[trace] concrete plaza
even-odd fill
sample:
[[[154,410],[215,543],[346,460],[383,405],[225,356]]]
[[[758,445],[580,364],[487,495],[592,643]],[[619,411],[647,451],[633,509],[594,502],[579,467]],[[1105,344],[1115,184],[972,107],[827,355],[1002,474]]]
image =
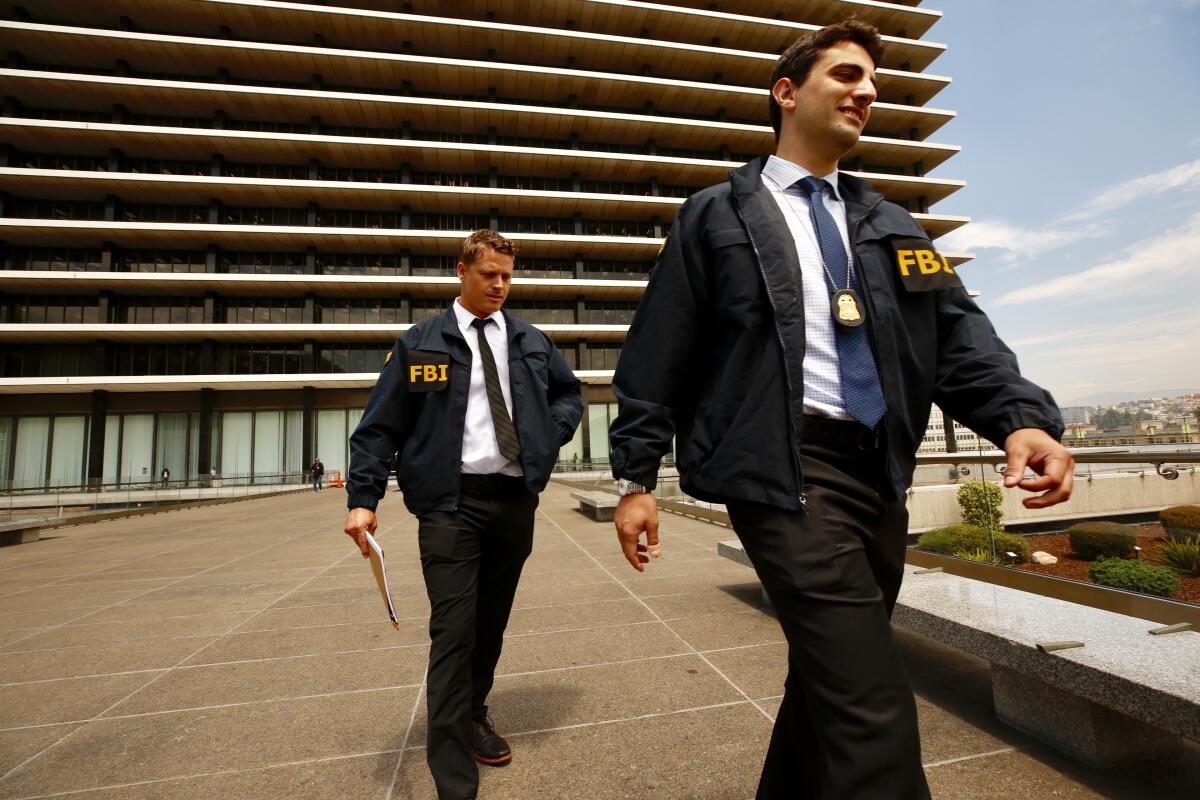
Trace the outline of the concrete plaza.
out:
[[[42,542],[0,549],[0,798],[71,797],[79,800],[216,798],[433,798],[424,756],[423,674],[427,655],[427,603],[416,554],[415,522],[393,492],[381,507],[381,535],[402,627],[398,633],[388,624],[367,566],[341,532],[345,494],[337,490],[247,501],[46,531]],[[751,571],[716,555],[716,541],[731,537],[728,529],[671,515],[663,519],[664,558],[640,575],[618,553],[611,523],[593,523],[574,511],[569,489],[553,485],[541,499],[535,547],[518,594],[491,704],[494,720],[513,745],[515,761],[504,769],[482,768],[481,798],[751,799],[784,677],[785,647],[775,620],[758,605],[759,587]],[[935,798],[1183,798],[1200,783],[1196,748],[1167,761],[1103,772],[1079,766],[992,720],[987,665],[904,634],[901,638],[918,695],[924,758]]]

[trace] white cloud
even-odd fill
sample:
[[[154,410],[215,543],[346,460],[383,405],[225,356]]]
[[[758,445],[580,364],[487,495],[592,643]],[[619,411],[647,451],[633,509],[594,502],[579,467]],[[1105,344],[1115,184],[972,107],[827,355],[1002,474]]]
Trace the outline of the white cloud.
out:
[[[1019,259],[1027,259],[1033,254],[1055,249],[1085,238],[1101,235],[1105,231],[1098,225],[1077,226],[1073,228],[1053,226],[1027,229],[1014,226],[1002,221],[983,221],[972,223],[956,230],[939,239],[939,246],[946,251],[972,252],[980,250],[1001,250],[998,260],[1002,263],[1010,263]]]
[[[1169,192],[1176,193],[1200,187],[1200,158],[1159,172],[1122,182],[1103,191],[1076,211],[1066,214],[1043,226],[1021,227],[997,220],[978,221],[956,230],[938,240],[946,251],[1000,251],[996,261],[1003,264],[1029,260],[1044,252],[1059,248],[1083,239],[1101,236],[1112,231],[1113,225],[1097,218],[1135,201],[1143,202],[1149,197]]]
[[[1148,197],[1166,192],[1172,192],[1182,189],[1200,187],[1200,158],[1156,173],[1132,179],[1116,185],[1098,195],[1090,201],[1079,211],[1062,218],[1059,222],[1071,222],[1089,219],[1117,209],[1135,201],[1142,202]]]
[[[1190,275],[1194,278],[1200,265],[1200,212],[1196,212],[1177,230],[1144,240],[1124,250],[1121,257],[1078,272],[1042,282],[1033,283],[1003,295],[993,303],[998,306],[1054,300],[1071,302],[1080,299],[1096,300],[1097,296],[1110,295],[1128,296],[1132,294],[1157,293],[1167,296],[1180,290],[1191,291],[1169,282],[1173,275]]]

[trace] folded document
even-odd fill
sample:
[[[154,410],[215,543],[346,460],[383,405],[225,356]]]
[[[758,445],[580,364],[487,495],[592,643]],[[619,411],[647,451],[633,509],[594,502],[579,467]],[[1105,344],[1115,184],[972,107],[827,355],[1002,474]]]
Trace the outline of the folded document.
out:
[[[393,602],[390,593],[387,580],[383,550],[369,532],[365,534],[369,547],[369,560],[381,595],[386,605],[389,617],[394,628],[399,631],[399,626]]]

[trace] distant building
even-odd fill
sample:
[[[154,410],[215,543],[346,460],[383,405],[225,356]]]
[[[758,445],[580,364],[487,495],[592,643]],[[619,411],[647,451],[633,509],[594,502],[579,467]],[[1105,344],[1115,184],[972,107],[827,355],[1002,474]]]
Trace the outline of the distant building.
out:
[[[944,423],[945,417],[939,407],[933,405],[925,435],[918,449],[918,453],[962,452],[1000,449],[957,421],[953,421],[953,445],[947,447],[947,438]]]
[[[1064,421],[1066,425],[1083,424],[1089,423],[1093,408],[1085,406],[1072,406],[1060,408]]]

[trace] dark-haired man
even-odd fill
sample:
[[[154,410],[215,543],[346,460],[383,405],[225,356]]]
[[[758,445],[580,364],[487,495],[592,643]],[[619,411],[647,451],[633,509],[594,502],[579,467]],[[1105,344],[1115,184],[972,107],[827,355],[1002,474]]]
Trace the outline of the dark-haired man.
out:
[[[457,268],[461,294],[445,313],[416,324],[397,340],[388,357],[359,424],[351,438],[351,462],[347,484],[349,513],[344,528],[366,558],[369,548],[363,533],[376,531],[376,507],[384,493],[394,457],[398,455],[397,478],[407,507],[419,520],[418,538],[423,573],[431,606],[430,629],[431,644],[427,682],[427,759],[440,800],[476,798],[478,783],[476,761],[499,767],[513,758],[508,743],[495,731],[486,706],[521,570],[532,548],[534,513],[561,446],[570,441],[582,415],[580,383],[548,336],[502,310],[509,291],[516,251],[510,240],[490,230],[479,230],[463,241]]]
[[[639,572],[660,544],[652,489],[660,460],[677,434],[682,489],[698,498],[723,503],[776,611],[789,645],[789,673],[757,793],[758,798],[926,798],[914,700],[888,625],[903,573],[906,524],[905,496],[932,401],[1003,447],[1009,460],[1005,484],[1044,494],[1024,500],[1027,507],[1045,507],[1069,498],[1074,460],[1060,444],[1062,419],[1050,395],[1020,376],[1016,361],[914,218],[858,179],[838,171],[838,163],[857,143],[876,99],[875,70],[883,48],[874,27],[851,20],[804,36],[782,54],[771,80],[770,113],[777,136],[776,154],[733,171],[729,181],[696,193],[679,209],[625,343],[613,384],[621,409],[611,428],[613,475],[621,480],[616,527],[625,556]]]

